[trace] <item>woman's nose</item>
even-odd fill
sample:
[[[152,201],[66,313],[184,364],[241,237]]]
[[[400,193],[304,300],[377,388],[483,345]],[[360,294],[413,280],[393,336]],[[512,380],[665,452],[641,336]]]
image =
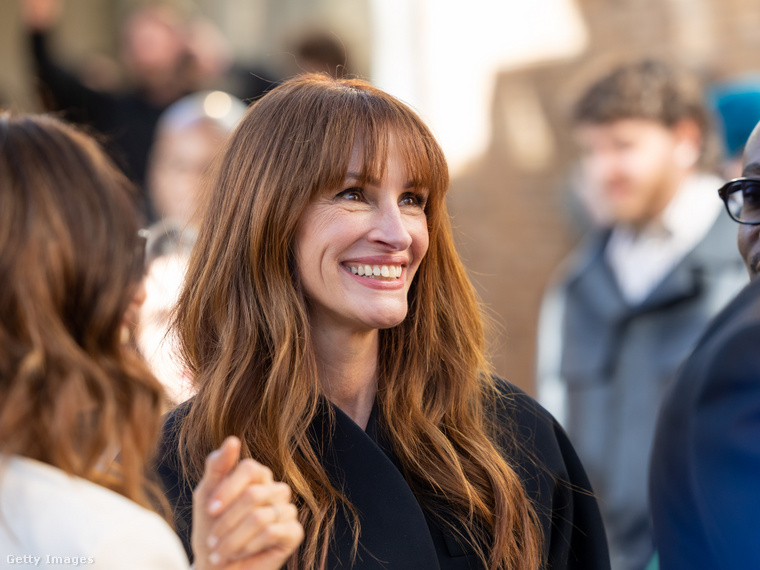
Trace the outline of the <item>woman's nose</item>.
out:
[[[368,236],[371,241],[383,244],[393,251],[401,251],[409,248],[412,242],[412,237],[407,227],[407,222],[398,205],[395,203],[391,206],[384,207],[377,211],[373,221],[373,227]]]

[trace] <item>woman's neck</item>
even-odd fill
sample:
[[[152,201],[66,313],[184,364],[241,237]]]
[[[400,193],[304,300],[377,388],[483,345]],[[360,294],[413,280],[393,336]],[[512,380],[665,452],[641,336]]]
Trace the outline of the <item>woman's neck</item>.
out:
[[[324,333],[314,332],[314,341],[318,368],[323,387],[328,398],[362,428],[366,428],[375,399],[377,388],[377,367],[379,340],[379,334],[377,330],[361,333],[352,333],[342,330],[332,330]]]

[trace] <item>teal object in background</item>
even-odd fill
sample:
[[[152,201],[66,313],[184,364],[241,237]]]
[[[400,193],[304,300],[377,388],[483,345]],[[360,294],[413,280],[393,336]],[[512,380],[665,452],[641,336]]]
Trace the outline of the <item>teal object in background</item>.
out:
[[[732,158],[741,154],[748,137],[755,125],[760,119],[760,76],[753,75],[714,84],[708,90],[708,102],[713,109],[716,117],[718,130],[721,135],[725,158]]]

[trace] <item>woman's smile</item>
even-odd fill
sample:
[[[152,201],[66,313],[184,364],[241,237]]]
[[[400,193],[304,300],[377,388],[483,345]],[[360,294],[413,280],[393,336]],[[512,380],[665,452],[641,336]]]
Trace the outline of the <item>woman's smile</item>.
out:
[[[345,268],[352,273],[352,274],[371,279],[388,280],[396,280],[401,277],[402,271],[403,270],[401,266],[391,265],[366,265],[362,264],[356,265],[344,265]]]

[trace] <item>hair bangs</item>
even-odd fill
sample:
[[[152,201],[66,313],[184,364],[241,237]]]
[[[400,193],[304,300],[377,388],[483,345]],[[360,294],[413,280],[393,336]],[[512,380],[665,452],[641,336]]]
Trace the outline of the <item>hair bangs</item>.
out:
[[[339,124],[328,130],[325,140],[330,140],[330,144],[324,147],[323,162],[325,170],[317,183],[317,190],[336,187],[342,183],[346,176],[350,159],[355,151],[361,154],[361,170],[357,173],[360,183],[382,180],[385,176],[390,152],[394,152],[403,163],[409,179],[415,188],[426,189],[429,193],[429,201],[435,205],[441,202],[448,187],[448,169],[442,150],[425,124],[404,104],[364,84],[362,90],[346,87],[345,94],[349,94],[334,121]]]
[[[389,154],[394,151],[403,164],[409,179],[415,188],[424,188],[430,192],[430,198],[436,200],[444,196],[448,183],[448,173],[442,153],[435,143],[427,139],[426,133],[422,133],[413,125],[403,122],[394,124],[388,123],[374,127],[377,132],[362,136],[363,166],[362,176],[369,180],[380,180],[384,178]]]

